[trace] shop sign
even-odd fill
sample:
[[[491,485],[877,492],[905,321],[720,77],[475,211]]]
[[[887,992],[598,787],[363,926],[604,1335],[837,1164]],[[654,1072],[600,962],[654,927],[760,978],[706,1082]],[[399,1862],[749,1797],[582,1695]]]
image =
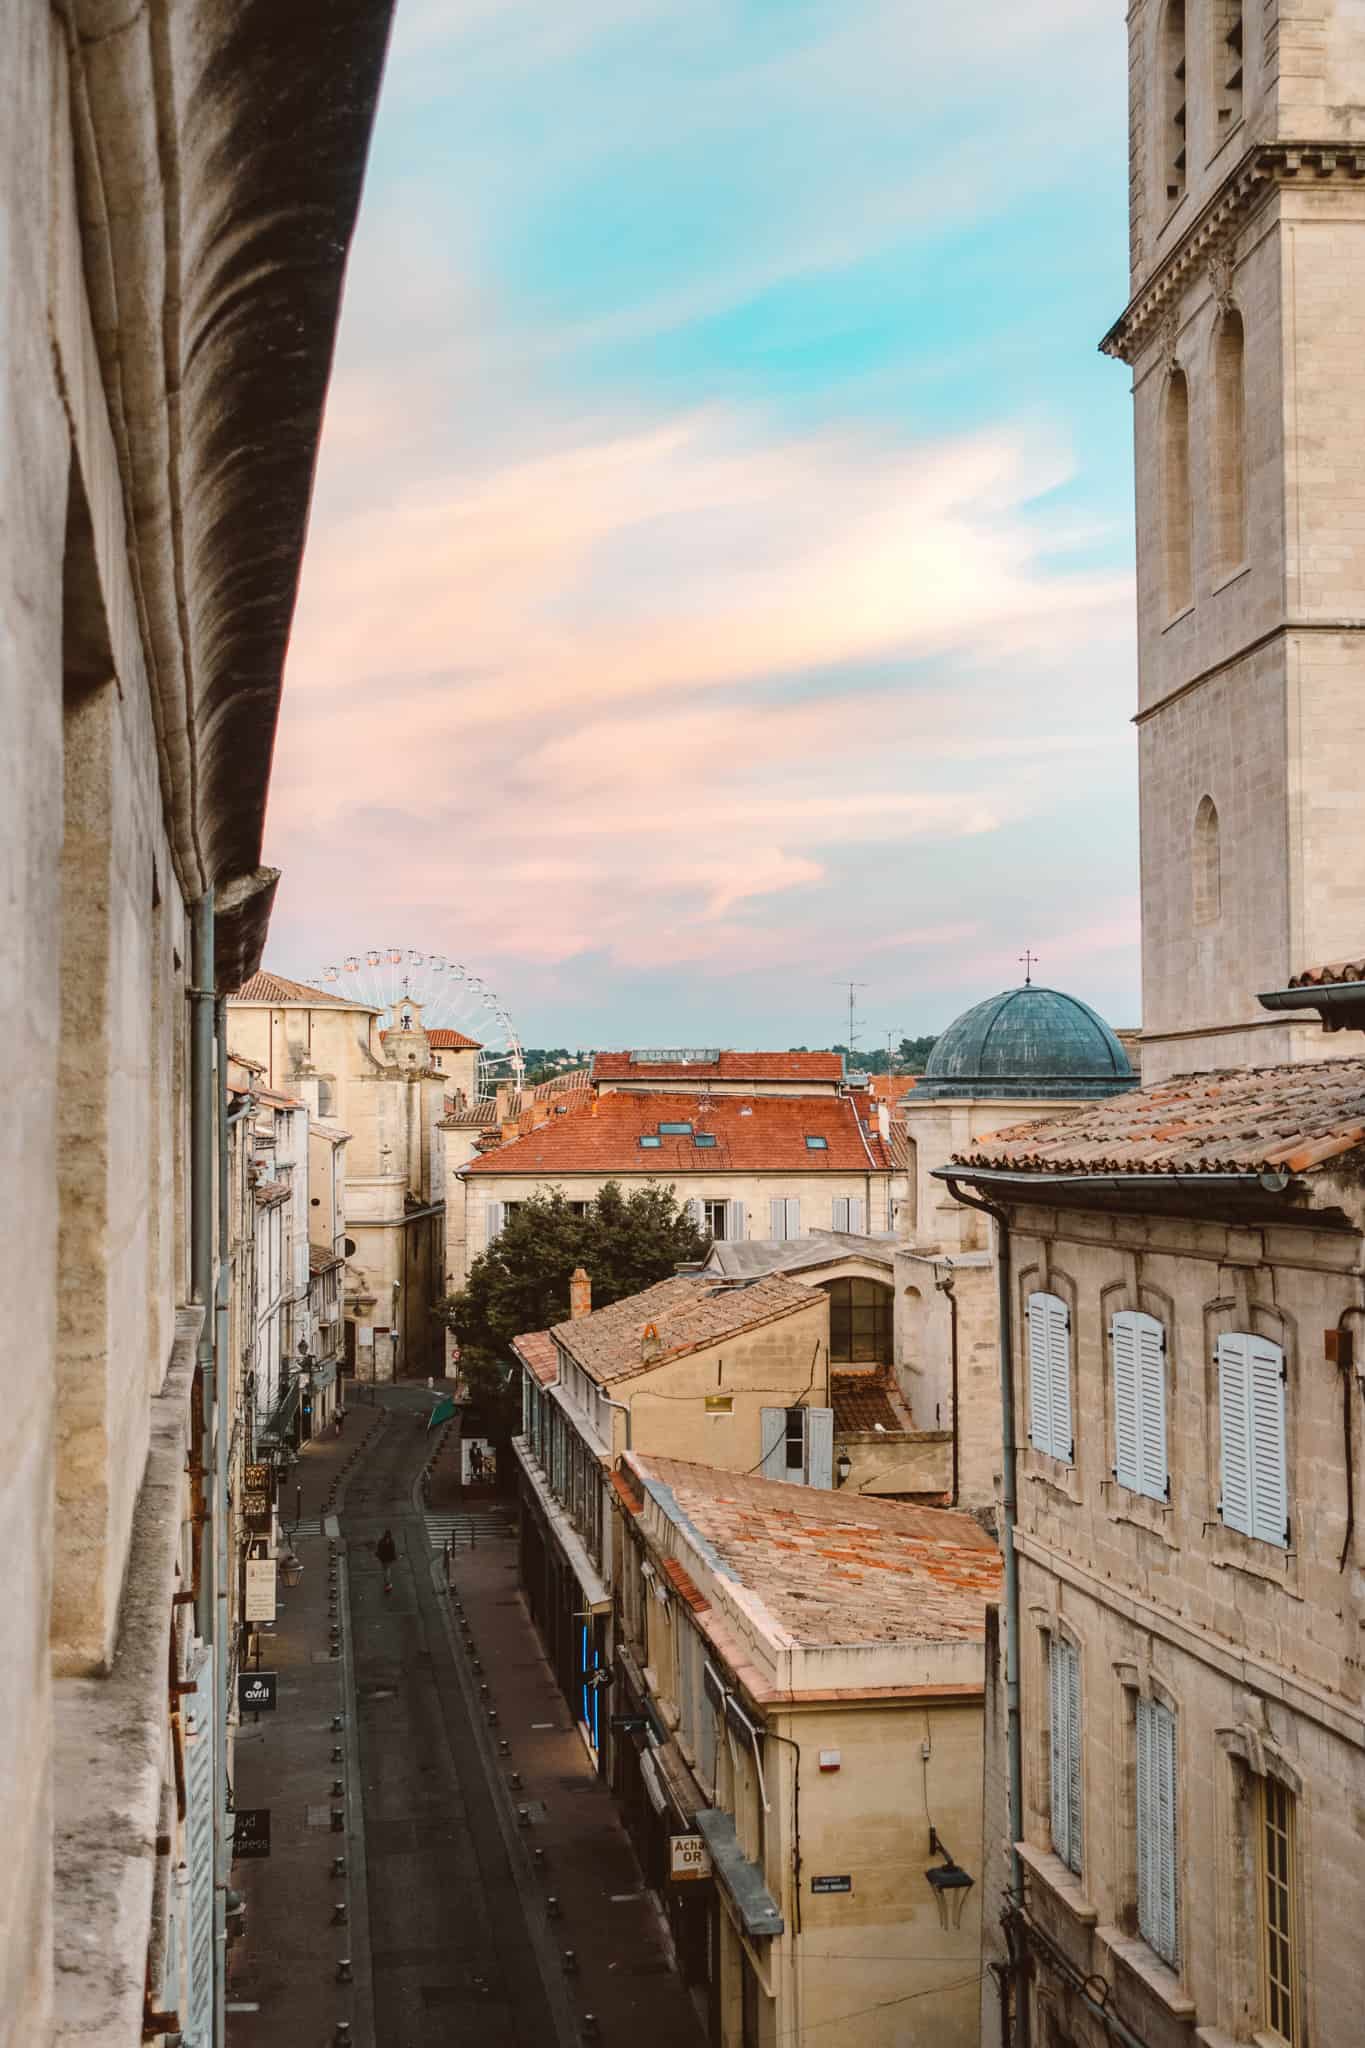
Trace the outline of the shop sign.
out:
[[[268,1463],[249,1463],[243,1466],[242,1489],[242,1513],[248,1528],[254,1531],[268,1532],[273,1498],[273,1466]]]
[[[828,1874],[812,1876],[811,1889],[813,1894],[851,1893],[852,1888],[851,1874]]]
[[[276,1561],[272,1559],[247,1560],[245,1568],[245,1596],[244,1617],[247,1622],[273,1622],[276,1618]]]
[[[271,1809],[238,1809],[234,1815],[233,1858],[265,1858],[270,1856],[271,1824]]]
[[[670,1835],[670,1875],[673,1882],[710,1878],[712,1874],[712,1862],[709,1849],[703,1836],[698,1833],[682,1833]]]
[[[275,1711],[277,1703],[277,1672],[253,1670],[238,1672],[238,1704],[242,1712]]]

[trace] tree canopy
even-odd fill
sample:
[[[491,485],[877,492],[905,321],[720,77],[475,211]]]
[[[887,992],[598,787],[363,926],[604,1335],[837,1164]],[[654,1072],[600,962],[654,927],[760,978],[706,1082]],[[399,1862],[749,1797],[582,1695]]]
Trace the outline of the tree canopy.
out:
[[[471,1265],[465,1287],[444,1302],[439,1312],[459,1343],[461,1371],[492,1435],[509,1436],[517,1426],[516,1380],[509,1346],[516,1335],[544,1329],[569,1317],[569,1278],[580,1264],[591,1279],[593,1308],[607,1306],[670,1276],[678,1264],[703,1258],[710,1242],[676,1199],[673,1188],[651,1185],[627,1194],[613,1180],[581,1214],[558,1189],[510,1206],[500,1235]]]

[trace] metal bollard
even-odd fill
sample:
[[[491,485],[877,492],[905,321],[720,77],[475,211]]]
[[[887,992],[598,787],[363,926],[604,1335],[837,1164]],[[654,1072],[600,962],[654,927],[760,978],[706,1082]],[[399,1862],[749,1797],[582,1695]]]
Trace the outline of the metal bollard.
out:
[[[336,1901],[333,1906],[332,1925],[345,1925],[348,1917],[348,1907],[346,1901]]]
[[[554,1919],[561,1917],[561,1908],[559,1899],[557,1895],[548,1895],[546,1899],[546,1910],[547,1918]]]
[[[335,1878],[345,1877],[346,1872],[346,1860],[344,1856],[336,1856],[332,1858],[331,1875]]]
[[[564,1950],[562,1954],[562,1965],[565,1975],[575,1975],[578,1971],[578,1961],[575,1950]]]
[[[333,1805],[330,1810],[331,1822],[331,1831],[336,1832],[343,1832],[345,1821],[344,1807]]]
[[[352,1962],[349,1957],[339,1958],[337,1965],[337,1982],[348,1984],[353,1981],[352,1970]]]

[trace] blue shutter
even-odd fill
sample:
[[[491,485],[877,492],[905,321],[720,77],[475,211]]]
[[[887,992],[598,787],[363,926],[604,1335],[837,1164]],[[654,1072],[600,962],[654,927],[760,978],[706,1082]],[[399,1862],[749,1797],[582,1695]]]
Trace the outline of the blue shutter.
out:
[[[833,1489],[833,1462],[834,1420],[832,1408],[813,1408],[806,1408],[806,1477],[808,1485],[815,1488]]]
[[[1152,1949],[1174,1968],[1177,1964],[1179,1939],[1176,1852],[1176,1749],[1174,1716],[1157,1701],[1141,1697],[1137,1703],[1137,1827],[1139,1932]]]
[[[1115,1435],[1115,1477],[1123,1487],[1137,1491],[1141,1484],[1140,1412],[1138,1341],[1134,1314],[1126,1312],[1114,1316],[1111,1326],[1111,1345],[1114,1397]]]
[[[1052,1450],[1051,1405],[1051,1381],[1048,1366],[1048,1339],[1045,1295],[1034,1294],[1028,1299],[1027,1314],[1029,1389],[1029,1440],[1034,1448],[1050,1454]]]
[[[784,1198],[776,1197],[770,1200],[770,1237],[775,1240],[780,1240],[786,1237],[786,1203]]]
[[[832,1201],[832,1229],[837,1233],[847,1233],[850,1228],[849,1216],[850,1206],[849,1198],[836,1196]]]
[[[1081,1744],[1079,1655],[1073,1646],[1054,1634],[1049,1640],[1049,1666],[1051,1722],[1051,1815],[1054,1852],[1078,1875],[1081,1870]]]
[[[1168,1492],[1165,1369],[1165,1333],[1159,1321],[1142,1312],[1124,1311],[1114,1317],[1111,1329],[1114,1381],[1116,1462],[1115,1475],[1123,1486],[1159,1500],[1166,1500]]]
[[[1225,1525],[1249,1535],[1252,1531],[1249,1339],[1242,1335],[1224,1335],[1218,1342],[1221,1500],[1218,1508]]]
[[[786,1408],[763,1407],[760,1412],[761,1434],[761,1459],[758,1476],[780,1480],[786,1477],[785,1462]]]
[[[728,1202],[727,1237],[732,1241],[742,1241],[746,1235],[746,1208],[743,1200],[732,1200]]]
[[[850,1198],[848,1205],[848,1229],[850,1233],[862,1235],[864,1229],[864,1204],[862,1198]]]
[[[1055,1297],[1049,1297],[1047,1312],[1053,1455],[1069,1464],[1073,1455],[1073,1437],[1071,1413],[1071,1373],[1070,1316],[1065,1304]]]
[[[798,1238],[801,1234],[800,1211],[800,1200],[796,1197],[790,1197],[786,1199],[785,1236],[789,1239]]]
[[[502,1232],[504,1221],[504,1206],[501,1202],[489,1200],[485,1204],[485,1244],[490,1247]]]
[[[1284,1365],[1281,1348],[1264,1339],[1250,1336],[1247,1342],[1249,1371],[1249,1424],[1252,1450],[1251,1471],[1251,1534],[1256,1538],[1285,1548],[1288,1543]]]

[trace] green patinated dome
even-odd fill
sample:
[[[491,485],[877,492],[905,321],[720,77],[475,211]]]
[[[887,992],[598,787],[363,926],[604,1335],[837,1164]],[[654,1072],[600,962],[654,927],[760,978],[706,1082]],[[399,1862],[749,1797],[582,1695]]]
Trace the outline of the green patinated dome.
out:
[[[915,1092],[917,1098],[1016,1097],[1020,1099],[1092,1099],[1118,1094],[1137,1085],[1137,1077],[1120,1042],[1105,1022],[1082,1001],[1057,990],[1030,984],[1000,993],[965,1012],[937,1040]]]

